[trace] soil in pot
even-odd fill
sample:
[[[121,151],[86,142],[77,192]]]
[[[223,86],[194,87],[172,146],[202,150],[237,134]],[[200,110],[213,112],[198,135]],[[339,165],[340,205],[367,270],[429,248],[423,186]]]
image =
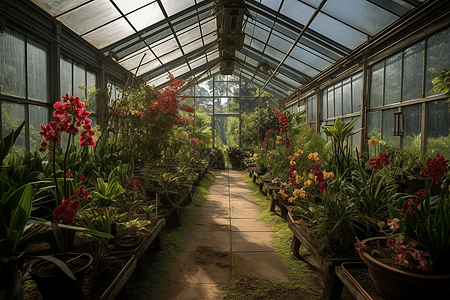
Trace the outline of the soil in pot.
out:
[[[46,300],[67,299],[72,300],[79,299],[81,295],[85,277],[89,269],[93,262],[93,259],[91,255],[87,253],[80,254],[76,253],[68,253],[68,258],[67,265],[77,279],[75,280],[72,279],[53,263],[46,260],[40,259],[33,262],[30,266],[29,273],[32,278],[37,284],[43,299]]]
[[[139,237],[129,236],[125,236],[123,237],[118,239],[116,243],[117,246],[119,250],[125,251],[132,250],[139,246],[141,242],[141,238]]]

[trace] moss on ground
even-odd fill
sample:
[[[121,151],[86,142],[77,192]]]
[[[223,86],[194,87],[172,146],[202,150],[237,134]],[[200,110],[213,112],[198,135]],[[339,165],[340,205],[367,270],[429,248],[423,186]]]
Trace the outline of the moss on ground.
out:
[[[188,205],[181,215],[180,222],[181,226],[169,231],[165,231],[161,233],[161,238],[163,242],[163,250],[158,252],[145,255],[141,258],[143,267],[141,272],[135,272],[131,280],[134,298],[138,300],[147,298],[152,294],[156,292],[163,283],[166,275],[170,273],[171,267],[174,262],[180,258],[181,248],[188,232],[195,224],[197,220],[196,216],[199,209],[207,200],[206,195],[209,195],[209,188],[215,179],[218,172],[214,170],[207,173],[200,183],[200,186],[196,188],[193,198],[193,202]]]

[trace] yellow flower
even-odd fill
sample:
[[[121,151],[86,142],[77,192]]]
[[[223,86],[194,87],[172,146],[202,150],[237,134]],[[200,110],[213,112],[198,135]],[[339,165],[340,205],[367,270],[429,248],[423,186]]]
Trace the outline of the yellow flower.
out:
[[[293,193],[294,196],[297,197],[299,196],[301,191],[299,189],[295,189]]]
[[[291,167],[293,165],[296,165],[296,162],[293,160],[291,160],[290,163]]]
[[[292,197],[291,196],[288,200],[289,203],[293,203],[296,199],[297,198]]]
[[[292,186],[292,182],[290,181],[288,184],[288,186]]]
[[[305,187],[309,187],[312,183],[312,181],[311,180],[307,180],[304,184]]]
[[[254,155],[253,153],[253,156],[255,159],[259,156],[258,155],[256,152]]]
[[[298,153],[295,153],[294,156],[294,158],[296,158],[300,156]]]
[[[368,142],[368,145],[376,146],[379,142],[375,137],[371,137]]]
[[[282,141],[279,140],[275,143],[278,145],[282,144]]]
[[[293,173],[295,176],[298,174],[297,170],[294,170]]]
[[[312,153],[311,152],[308,156],[308,159],[311,159],[315,161],[319,161],[321,159],[318,157],[318,153],[316,152]]]
[[[300,148],[299,150],[298,148],[297,153],[301,155],[302,153],[303,155],[303,152]]]
[[[300,184],[301,182],[301,181],[298,177],[296,180],[296,184]]]
[[[277,136],[277,140],[282,140],[282,137],[281,136]]]
[[[329,177],[333,178],[334,176],[333,172],[327,172],[323,171],[324,179],[329,178]]]
[[[305,198],[307,194],[306,193],[306,192],[303,188],[301,189],[299,194],[300,198]]]
[[[315,175],[311,173],[310,173],[308,177],[310,180],[315,180]]]
[[[185,137],[188,138],[189,134],[187,133],[186,132]]]

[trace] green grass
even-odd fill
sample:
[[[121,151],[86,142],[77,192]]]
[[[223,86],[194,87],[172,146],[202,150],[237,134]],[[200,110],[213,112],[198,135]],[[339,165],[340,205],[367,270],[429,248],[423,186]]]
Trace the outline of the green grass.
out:
[[[200,185],[196,190],[193,196],[193,202],[190,203],[183,212],[180,219],[181,226],[169,231],[165,231],[160,234],[163,241],[163,250],[156,253],[152,253],[141,258],[143,266],[142,272],[136,272],[131,279],[132,287],[134,298],[138,300],[147,298],[152,294],[156,292],[163,283],[166,275],[170,273],[171,267],[174,262],[180,258],[181,248],[185,240],[186,235],[192,226],[194,226],[197,220],[196,215],[201,206],[206,202],[209,188],[215,179],[218,172],[214,170],[208,172],[202,180]]]

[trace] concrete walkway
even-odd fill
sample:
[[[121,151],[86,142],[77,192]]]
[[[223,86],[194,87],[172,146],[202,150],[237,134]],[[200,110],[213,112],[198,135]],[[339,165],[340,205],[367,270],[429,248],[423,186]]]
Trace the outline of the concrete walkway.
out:
[[[219,173],[210,189],[208,200],[198,213],[198,220],[196,224],[188,234],[185,243],[182,248],[181,259],[173,264],[172,271],[166,279],[165,283],[151,299],[178,299],[182,300],[215,299],[220,299],[219,294],[222,289],[228,285],[232,277],[244,275],[254,275],[271,280],[288,281],[289,279],[279,261],[279,255],[275,253],[272,244],[273,234],[272,229],[256,219],[261,214],[252,192],[242,180],[243,172],[224,170]]]

